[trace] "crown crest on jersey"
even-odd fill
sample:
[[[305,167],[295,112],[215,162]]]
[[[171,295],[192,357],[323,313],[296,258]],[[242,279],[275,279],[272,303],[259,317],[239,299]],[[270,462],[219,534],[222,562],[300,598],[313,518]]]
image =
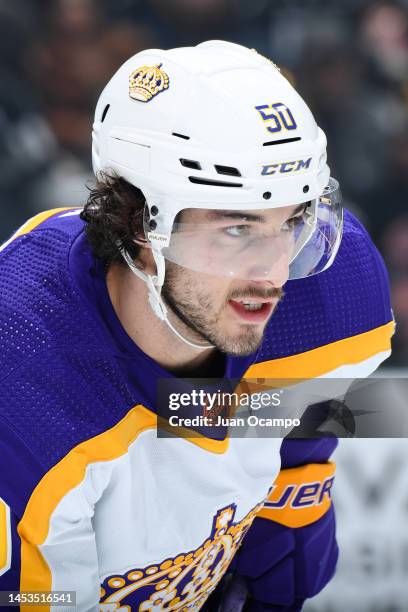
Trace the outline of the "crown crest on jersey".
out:
[[[129,96],[134,99],[144,102],[148,102],[154,97],[169,87],[169,76],[161,69],[162,63],[152,66],[143,66],[138,68],[129,75]]]

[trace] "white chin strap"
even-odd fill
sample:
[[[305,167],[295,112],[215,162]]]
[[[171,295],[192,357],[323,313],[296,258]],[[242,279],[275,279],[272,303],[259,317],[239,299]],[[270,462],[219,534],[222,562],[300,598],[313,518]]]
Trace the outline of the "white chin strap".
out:
[[[165,269],[164,259],[161,253],[152,249],[153,256],[157,267],[157,275],[153,276],[145,273],[136,266],[128,253],[124,248],[119,248],[124,259],[133,273],[147,284],[149,294],[149,303],[154,313],[160,320],[164,321],[177,337],[189,346],[198,349],[211,348],[215,346],[209,343],[205,344],[197,344],[190,341],[184,337],[177,331],[168,318],[166,306],[161,295],[161,289],[164,283]]]

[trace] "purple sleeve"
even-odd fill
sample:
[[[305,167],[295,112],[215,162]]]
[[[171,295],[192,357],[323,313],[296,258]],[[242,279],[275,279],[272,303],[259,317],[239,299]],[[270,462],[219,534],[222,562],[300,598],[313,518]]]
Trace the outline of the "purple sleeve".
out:
[[[236,556],[233,569],[237,575],[244,577],[250,598],[245,607],[245,612],[259,612],[264,610],[289,611],[300,610],[304,600],[317,594],[328,582],[334,574],[338,557],[338,548],[335,536],[335,517],[332,505],[328,512],[315,522],[300,528],[290,528],[268,519],[257,517],[251,526]],[[306,439],[284,439],[281,449],[282,469],[313,463],[326,463],[337,444],[336,438]]]

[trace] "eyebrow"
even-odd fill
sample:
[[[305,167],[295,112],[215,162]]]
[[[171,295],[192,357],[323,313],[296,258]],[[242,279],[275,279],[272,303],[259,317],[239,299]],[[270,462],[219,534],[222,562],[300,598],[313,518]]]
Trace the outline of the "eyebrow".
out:
[[[211,210],[209,213],[209,220],[232,219],[249,221],[261,223],[266,223],[267,221],[265,217],[261,215],[239,211]],[[290,218],[305,210],[309,202],[300,204],[296,207],[292,213],[289,218]]]

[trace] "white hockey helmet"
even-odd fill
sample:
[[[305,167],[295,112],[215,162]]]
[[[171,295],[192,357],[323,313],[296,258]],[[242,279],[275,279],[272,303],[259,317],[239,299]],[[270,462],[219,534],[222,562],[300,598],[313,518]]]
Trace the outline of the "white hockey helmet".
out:
[[[225,41],[208,41],[192,47],[167,50],[151,49],[137,54],[122,65],[104,89],[97,104],[93,129],[93,165],[96,176],[101,171],[118,174],[140,189],[146,198],[145,229],[157,266],[157,276],[148,278],[137,269],[126,252],[121,251],[132,270],[149,283],[151,303],[157,315],[164,319],[160,290],[164,281],[165,259],[196,270],[241,278],[251,278],[246,264],[253,245],[259,246],[264,236],[257,229],[238,249],[235,243],[231,250],[225,240],[213,242],[214,226],[209,223],[205,214],[199,215],[200,224],[183,223],[177,215],[187,209],[256,212],[307,203],[301,222],[292,228],[290,278],[299,278],[325,270],[333,260],[341,240],[342,216],[338,184],[331,176],[326,161],[326,137],[316,123],[307,105],[273,63],[253,50]],[[258,276],[268,278],[270,267],[267,257],[262,257],[262,271],[257,270]],[[201,257],[202,251],[194,252],[196,244],[205,245],[211,261]],[[269,236],[271,243],[280,237]]]

